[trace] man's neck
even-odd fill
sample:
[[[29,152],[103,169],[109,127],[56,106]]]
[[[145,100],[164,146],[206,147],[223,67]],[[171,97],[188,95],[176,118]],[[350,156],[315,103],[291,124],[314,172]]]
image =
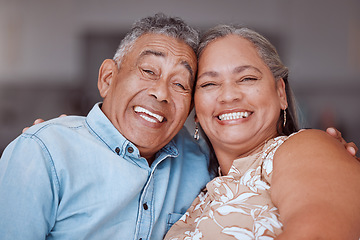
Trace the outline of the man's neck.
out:
[[[155,158],[155,154],[153,155],[149,157],[148,157],[141,155],[143,157],[147,160],[149,166],[152,166],[150,165],[154,162]]]

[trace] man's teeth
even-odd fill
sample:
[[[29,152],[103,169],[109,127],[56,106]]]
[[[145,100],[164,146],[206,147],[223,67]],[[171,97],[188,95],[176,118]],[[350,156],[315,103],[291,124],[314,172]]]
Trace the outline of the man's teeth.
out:
[[[219,118],[221,120],[232,120],[242,118],[246,118],[251,114],[248,112],[234,112],[232,113],[228,113],[219,115],[218,119]]]
[[[136,106],[134,109],[135,112],[140,113],[144,113],[155,118],[160,122],[162,122],[164,118],[164,117],[157,114],[151,112],[146,109],[139,106]],[[157,121],[149,117],[144,115],[140,115],[141,117],[150,122],[156,123]]]

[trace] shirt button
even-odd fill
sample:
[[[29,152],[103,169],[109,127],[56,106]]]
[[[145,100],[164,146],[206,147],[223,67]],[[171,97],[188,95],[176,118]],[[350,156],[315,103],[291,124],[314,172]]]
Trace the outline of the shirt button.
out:
[[[115,151],[119,156],[120,149],[121,148],[117,147],[116,146]]]
[[[131,147],[130,146],[127,150],[129,153],[133,153],[134,151],[135,150]]]
[[[146,202],[145,204],[144,202],[143,207],[145,210],[148,210],[148,206]]]

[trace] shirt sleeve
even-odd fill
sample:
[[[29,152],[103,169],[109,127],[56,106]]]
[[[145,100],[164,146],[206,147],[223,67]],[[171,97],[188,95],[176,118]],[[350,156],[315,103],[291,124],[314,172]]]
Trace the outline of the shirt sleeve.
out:
[[[11,143],[4,151],[0,161],[0,231],[2,240],[13,239],[21,240],[44,239],[51,230],[54,225],[58,199],[58,189],[59,184],[51,157],[42,141],[34,135],[23,134]]]

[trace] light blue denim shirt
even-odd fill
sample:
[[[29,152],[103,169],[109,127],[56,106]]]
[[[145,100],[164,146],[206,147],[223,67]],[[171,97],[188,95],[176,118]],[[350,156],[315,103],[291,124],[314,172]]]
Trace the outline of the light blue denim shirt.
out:
[[[207,168],[208,160],[204,153],[192,139],[186,129],[182,129],[172,141],[157,153],[156,159],[150,167],[145,159],[140,156],[137,148],[120,134],[102,112],[97,103],[86,118],[71,116],[52,120],[32,127],[12,142],[4,151],[0,161],[0,239],[5,240],[74,239],[78,240],[83,239],[122,239],[162,239],[169,227],[181,217],[210,178]]]

